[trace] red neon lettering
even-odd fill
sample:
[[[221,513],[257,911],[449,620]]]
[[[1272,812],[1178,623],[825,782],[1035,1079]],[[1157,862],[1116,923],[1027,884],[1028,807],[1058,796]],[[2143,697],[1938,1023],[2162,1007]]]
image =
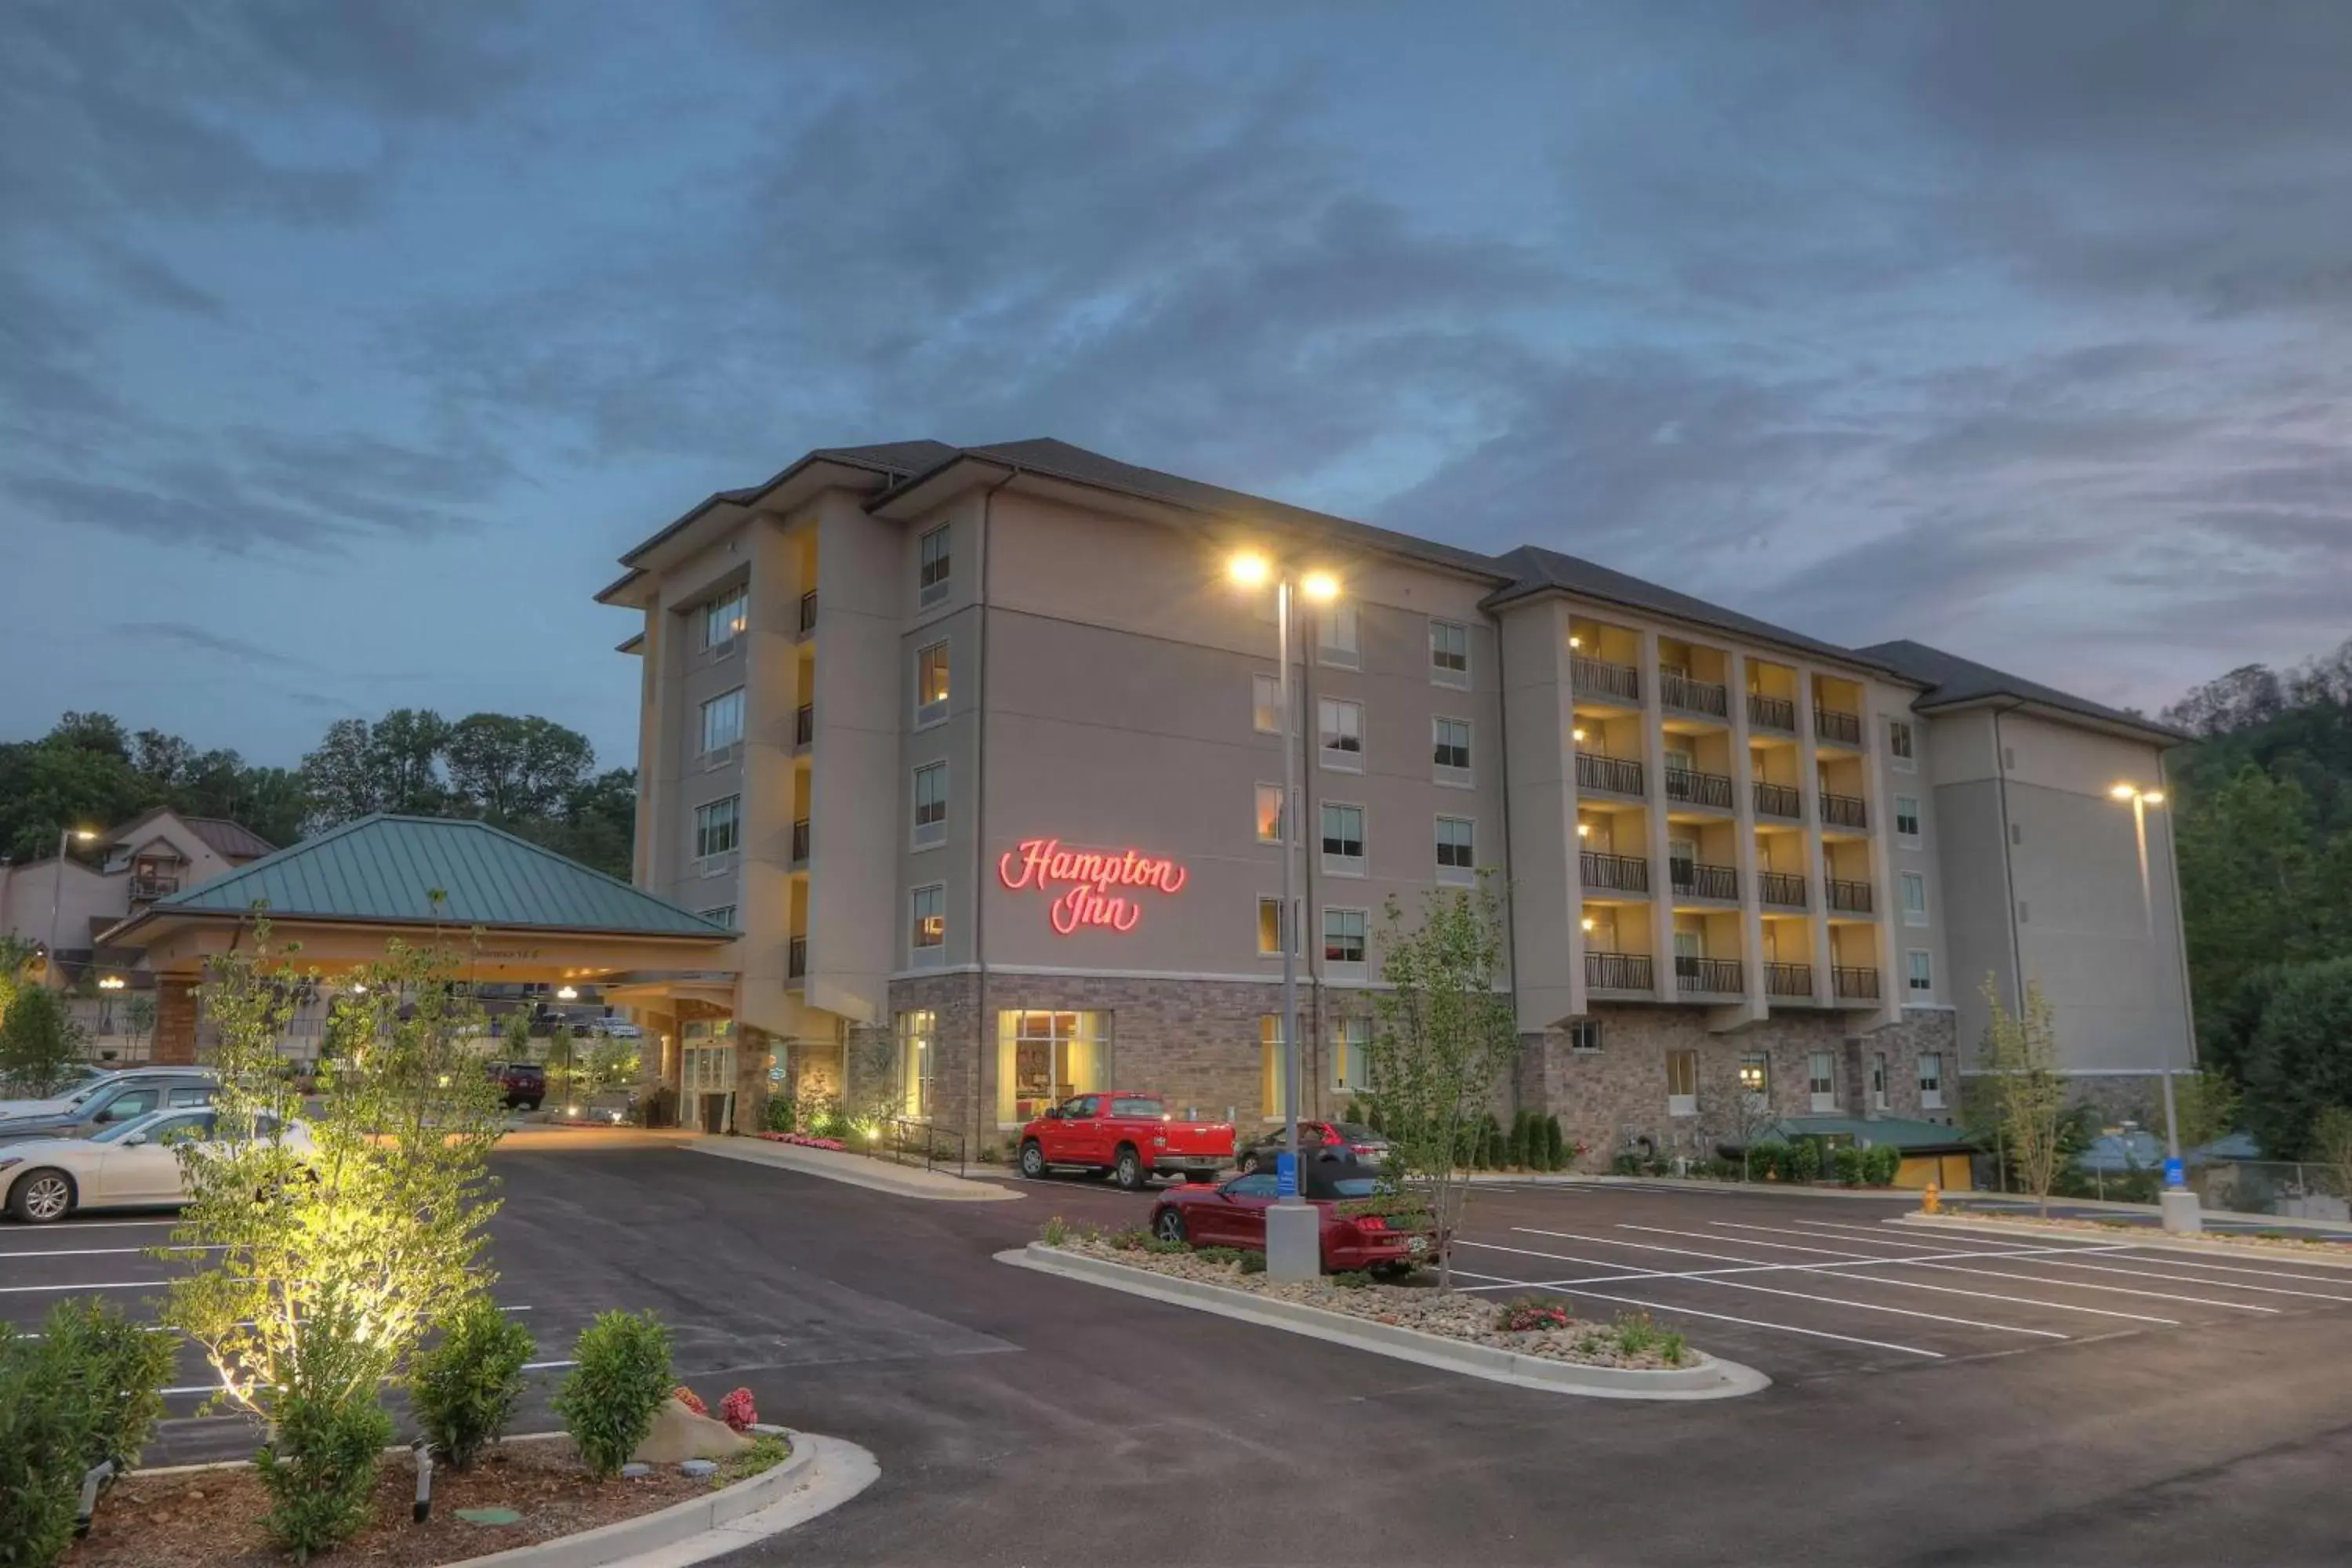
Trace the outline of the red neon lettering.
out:
[[[1172,895],[1181,889],[1189,879],[1188,868],[1170,859],[1144,856],[1130,848],[1113,854],[1066,849],[1057,838],[1027,839],[999,857],[999,881],[1009,889],[1053,891],[1055,885],[1063,885],[1049,905],[1049,924],[1057,934],[1071,935],[1082,927],[1107,929],[1123,933],[1134,931],[1141,917],[1141,903],[1109,892],[1112,888],[1144,888]]]

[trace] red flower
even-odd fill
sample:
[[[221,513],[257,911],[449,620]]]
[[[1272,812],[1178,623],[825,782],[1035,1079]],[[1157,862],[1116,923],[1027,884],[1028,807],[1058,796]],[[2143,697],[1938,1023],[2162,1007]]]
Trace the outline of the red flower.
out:
[[[704,1403],[690,1388],[681,1384],[673,1389],[672,1397],[686,1405],[696,1414],[707,1415],[709,1412]]]
[[[741,1432],[759,1420],[752,1395],[748,1387],[737,1387],[722,1399],[719,1408],[719,1417],[732,1429]]]

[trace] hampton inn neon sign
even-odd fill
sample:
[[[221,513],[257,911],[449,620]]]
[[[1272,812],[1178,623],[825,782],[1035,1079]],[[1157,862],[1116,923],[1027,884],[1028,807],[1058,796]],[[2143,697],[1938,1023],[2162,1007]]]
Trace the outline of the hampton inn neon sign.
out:
[[[1050,897],[1049,921],[1055,933],[1067,936],[1083,928],[1103,928],[1123,933],[1133,931],[1141,918],[1143,904],[1121,889],[1139,889],[1175,895],[1188,880],[1187,868],[1175,861],[1145,856],[1131,848],[1119,851],[1072,850],[1052,838],[1032,838],[999,857],[999,880],[1010,890],[1034,889]]]

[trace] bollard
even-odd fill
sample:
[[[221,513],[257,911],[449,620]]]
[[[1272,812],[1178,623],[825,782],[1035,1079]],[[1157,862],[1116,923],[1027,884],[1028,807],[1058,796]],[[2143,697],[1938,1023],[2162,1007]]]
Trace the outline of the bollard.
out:
[[[413,1518],[415,1522],[422,1523],[429,1520],[431,1510],[431,1487],[433,1465],[429,1439],[419,1437],[412,1445],[416,1468],[416,1482]]]
[[[1922,1213],[1929,1215],[1941,1214],[1940,1191],[1937,1183],[1930,1181],[1924,1189]]]

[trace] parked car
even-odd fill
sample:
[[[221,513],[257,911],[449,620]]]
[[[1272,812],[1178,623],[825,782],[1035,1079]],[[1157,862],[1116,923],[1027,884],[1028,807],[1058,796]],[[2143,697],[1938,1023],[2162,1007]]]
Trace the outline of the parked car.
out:
[[[546,1089],[545,1073],[542,1065],[525,1062],[494,1063],[486,1064],[487,1074],[499,1082],[504,1093],[504,1105],[509,1109],[538,1110],[544,1100]]]
[[[95,1079],[110,1076],[123,1069],[79,1061],[68,1067],[46,1097],[32,1096],[30,1086],[21,1081],[0,1077],[0,1111],[5,1111],[6,1106],[28,1098],[56,1099],[69,1095]]]
[[[1363,1163],[1376,1166],[1389,1155],[1390,1144],[1385,1137],[1365,1123],[1319,1121],[1300,1121],[1298,1130],[1302,1159],[1311,1159],[1327,1148],[1344,1148]],[[1236,1166],[1244,1174],[1261,1169],[1273,1170],[1286,1142],[1286,1128],[1276,1127],[1242,1151]]]
[[[211,1104],[217,1082],[211,1073],[195,1068],[137,1068],[91,1080],[66,1096],[49,1100],[12,1102],[0,1106],[0,1142],[30,1137],[86,1137],[104,1126],[132,1121],[156,1110],[201,1109]]]
[[[215,1133],[215,1112],[206,1108],[163,1110],[101,1127],[86,1137],[36,1138],[0,1145],[0,1202],[16,1219],[34,1224],[53,1223],[79,1209],[181,1205],[186,1196],[175,1145],[191,1139],[211,1139]],[[285,1140],[299,1158],[308,1158],[313,1147],[306,1124],[294,1121],[285,1124]],[[275,1134],[276,1124],[263,1117],[265,1134]]]
[[[1328,1152],[1304,1163],[1303,1194],[1319,1214],[1322,1267],[1326,1273],[1360,1270],[1382,1275],[1405,1271],[1429,1253],[1433,1238],[1425,1229],[1408,1227],[1384,1215],[1347,1213],[1349,1204],[1377,1198],[1382,1187],[1376,1171],[1354,1160]],[[1278,1199],[1277,1177],[1269,1171],[1241,1174],[1213,1187],[1184,1187],[1163,1194],[1151,1210],[1150,1230],[1162,1240],[1261,1250],[1266,1246],[1265,1211]]]
[[[1141,1190],[1152,1175],[1180,1175],[1192,1182],[1206,1182],[1233,1163],[1234,1129],[1228,1123],[1175,1121],[1159,1098],[1129,1090],[1076,1095],[1023,1128],[1019,1148],[1019,1167],[1024,1177],[1040,1178],[1057,1166],[1110,1174],[1126,1190]]]

